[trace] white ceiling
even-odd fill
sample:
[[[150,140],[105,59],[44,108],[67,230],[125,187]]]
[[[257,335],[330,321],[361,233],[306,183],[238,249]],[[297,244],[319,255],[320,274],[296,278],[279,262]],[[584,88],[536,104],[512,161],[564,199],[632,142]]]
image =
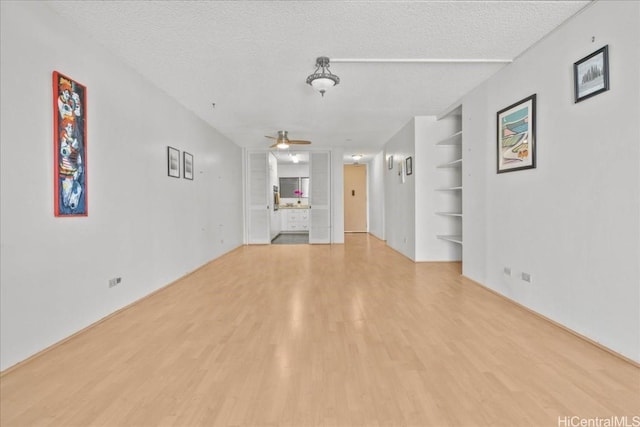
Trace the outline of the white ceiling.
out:
[[[312,147],[344,147],[346,160],[354,153],[366,154],[363,162],[382,149],[383,144],[414,116],[439,114],[505,65],[500,63],[447,64],[397,63],[331,63],[331,71],[340,77],[341,83],[328,91],[323,98],[306,83],[306,77],[314,71],[316,57],[378,59],[424,59],[428,58],[465,59],[514,59],[567,19],[588,5],[589,1],[159,1],[74,1],[47,2],[49,6],[63,16],[67,26],[72,24],[121,58],[141,74],[240,146],[265,148],[273,143],[263,135],[276,136],[277,129],[289,130],[289,138],[312,140]]]

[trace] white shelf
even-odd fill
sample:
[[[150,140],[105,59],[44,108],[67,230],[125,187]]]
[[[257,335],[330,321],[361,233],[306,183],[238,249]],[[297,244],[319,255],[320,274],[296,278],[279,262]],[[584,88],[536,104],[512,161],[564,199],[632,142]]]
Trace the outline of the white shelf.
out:
[[[462,166],[462,159],[456,159],[454,161],[438,165],[437,168],[458,168]]]
[[[436,212],[437,215],[448,216],[458,217],[462,217],[464,215],[460,212]]]
[[[434,144],[444,151],[441,158],[444,162],[435,166],[442,171],[437,174],[442,176],[442,184],[449,186],[434,189],[438,191],[443,191],[452,193],[441,199],[440,211],[433,212],[434,214],[448,219],[438,220],[441,233],[460,233],[458,234],[436,234],[437,239],[455,243],[462,246],[463,242],[461,232],[463,216],[462,209],[462,192],[463,140],[462,106],[458,104],[449,108],[437,118],[438,121],[444,119],[441,129],[449,134]],[[456,250],[457,255],[459,248],[451,248]]]
[[[461,235],[437,235],[436,237],[439,239],[452,242],[459,244],[463,244]]]
[[[436,143],[436,145],[441,146],[460,146],[462,142],[462,129],[454,134],[449,136],[444,139],[443,139]]]

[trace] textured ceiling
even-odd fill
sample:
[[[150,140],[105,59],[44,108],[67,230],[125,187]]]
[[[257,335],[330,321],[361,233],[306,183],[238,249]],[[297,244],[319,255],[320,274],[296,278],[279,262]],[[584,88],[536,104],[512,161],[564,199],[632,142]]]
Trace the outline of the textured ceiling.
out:
[[[276,130],[287,129],[290,138],[312,140],[314,147],[344,146],[347,159],[357,152],[370,156],[380,150],[385,142],[415,115],[438,115],[466,93],[505,65],[496,63],[460,64],[331,63],[331,70],[341,78],[341,83],[327,92],[324,98],[304,82],[313,71],[316,57],[345,58],[413,59],[432,58],[514,59],[541,38],[587,5],[589,1],[353,1],[55,1],[47,4],[152,82],[239,145],[247,147],[267,147],[272,143],[263,135],[276,135]]]

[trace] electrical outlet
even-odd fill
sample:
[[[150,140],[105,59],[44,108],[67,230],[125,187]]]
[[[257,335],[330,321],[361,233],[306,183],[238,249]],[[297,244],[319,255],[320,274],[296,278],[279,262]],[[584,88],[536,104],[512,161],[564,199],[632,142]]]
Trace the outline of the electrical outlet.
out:
[[[522,274],[521,272],[521,277],[523,281],[530,283],[532,282],[532,279],[531,274],[523,272]]]
[[[511,268],[509,267],[504,267],[503,272],[504,275],[507,276],[511,276],[512,272],[511,273]]]
[[[117,277],[115,278],[109,279],[108,284],[109,288],[115,287],[116,286],[121,283],[122,280],[121,277]]]

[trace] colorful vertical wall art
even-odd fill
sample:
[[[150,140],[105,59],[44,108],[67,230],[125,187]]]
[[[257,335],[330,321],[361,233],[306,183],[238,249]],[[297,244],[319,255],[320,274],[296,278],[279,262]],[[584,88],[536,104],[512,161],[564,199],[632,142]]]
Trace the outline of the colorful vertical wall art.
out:
[[[513,104],[497,113],[497,173],[501,173],[534,168],[536,167],[536,150],[537,146],[536,129],[536,93]]]
[[[86,87],[54,70],[53,75],[54,147],[54,213],[56,217],[88,216],[87,194],[86,127]]]

